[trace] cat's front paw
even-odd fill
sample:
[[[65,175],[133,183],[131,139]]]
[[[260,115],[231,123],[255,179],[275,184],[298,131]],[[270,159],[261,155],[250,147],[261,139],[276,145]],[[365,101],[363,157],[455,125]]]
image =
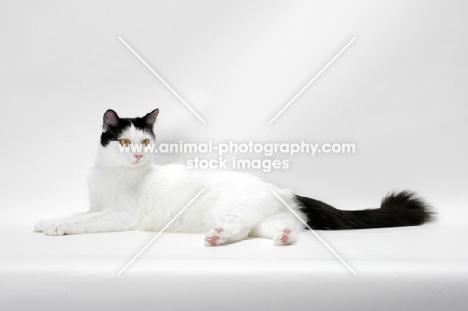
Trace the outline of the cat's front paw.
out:
[[[54,236],[58,236],[67,234],[66,229],[66,224],[62,222],[58,221],[43,221],[42,224],[42,232],[46,235]]]
[[[42,220],[38,222],[34,227],[34,232],[43,232],[43,228],[44,226],[45,220]]]
[[[226,244],[226,233],[223,227],[218,226],[216,227],[215,227],[206,234],[204,242],[205,246],[217,246]]]

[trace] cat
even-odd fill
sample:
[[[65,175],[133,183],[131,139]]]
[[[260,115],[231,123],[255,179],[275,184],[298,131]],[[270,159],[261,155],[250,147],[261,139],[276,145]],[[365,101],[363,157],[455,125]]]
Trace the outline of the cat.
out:
[[[379,209],[349,211],[339,210],[318,200],[297,195],[288,189],[281,189],[250,174],[225,170],[219,171],[192,171],[180,164],[156,165],[151,161],[151,155],[145,151],[132,153],[121,152],[119,145],[141,144],[146,145],[155,143],[154,125],[159,113],[157,108],[143,117],[131,118],[120,118],[114,110],[109,109],[104,113],[102,131],[96,159],[88,173],[89,211],[61,219],[40,221],[33,230],[49,235],[62,235],[133,230],[161,231],[196,195],[202,192],[180,216],[167,228],[167,232],[205,233],[204,245],[215,246],[231,243],[245,239],[249,236],[272,239],[274,245],[289,245],[295,243],[300,232],[307,228],[299,218],[303,219],[311,229],[327,230],[372,228],[420,225],[433,219],[430,206],[410,190],[388,194],[382,201]]]

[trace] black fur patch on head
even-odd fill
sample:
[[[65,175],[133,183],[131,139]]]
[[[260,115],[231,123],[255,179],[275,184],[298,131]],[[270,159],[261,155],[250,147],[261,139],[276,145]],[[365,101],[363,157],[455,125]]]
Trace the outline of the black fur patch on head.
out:
[[[109,144],[110,141],[117,141],[119,134],[129,127],[133,124],[136,128],[148,132],[155,139],[155,135],[153,129],[154,123],[160,110],[156,109],[149,113],[145,117],[129,118],[120,118],[114,110],[110,109],[105,112],[103,119],[103,130],[100,141],[102,146],[105,147]]]

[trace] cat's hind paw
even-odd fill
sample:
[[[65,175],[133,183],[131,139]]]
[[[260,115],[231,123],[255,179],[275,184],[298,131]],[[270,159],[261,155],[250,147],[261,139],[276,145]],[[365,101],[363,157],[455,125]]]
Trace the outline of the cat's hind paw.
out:
[[[293,232],[289,229],[285,229],[283,230],[278,232],[274,238],[273,241],[274,245],[282,246],[285,245],[290,245],[295,243],[296,241],[296,239],[292,233]]]
[[[205,246],[217,246],[226,244],[226,233],[223,227],[218,226],[216,227],[215,227],[206,234],[204,242]]]

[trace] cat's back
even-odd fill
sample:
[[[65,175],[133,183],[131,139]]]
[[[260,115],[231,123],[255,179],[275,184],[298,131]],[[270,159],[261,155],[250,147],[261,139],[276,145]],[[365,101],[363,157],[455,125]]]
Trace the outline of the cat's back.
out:
[[[241,187],[251,187],[257,185],[264,184],[261,179],[253,175],[247,173],[227,170],[213,170],[209,169],[203,170],[199,170],[189,169],[185,166],[181,164],[171,164],[163,166],[155,166],[155,168],[151,174],[151,185],[166,188],[172,184],[182,187],[208,188],[221,190],[224,188],[231,189]]]

